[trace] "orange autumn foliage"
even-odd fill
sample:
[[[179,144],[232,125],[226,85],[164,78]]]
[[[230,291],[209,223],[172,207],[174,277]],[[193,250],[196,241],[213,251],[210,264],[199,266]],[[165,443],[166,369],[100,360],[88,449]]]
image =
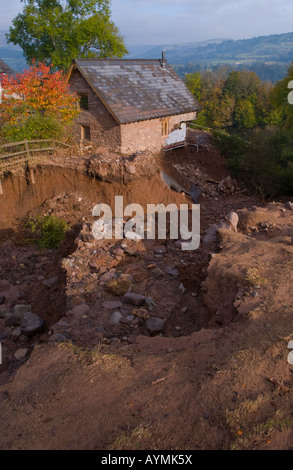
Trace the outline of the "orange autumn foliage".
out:
[[[2,89],[4,90],[0,109],[0,116],[3,124],[14,126],[18,126],[31,116],[37,114],[42,117],[54,116],[64,128],[68,127],[79,113],[78,102],[78,96],[70,90],[62,71],[52,72],[51,67],[43,63],[36,64],[34,63],[30,68],[15,76],[4,76],[2,80]]]

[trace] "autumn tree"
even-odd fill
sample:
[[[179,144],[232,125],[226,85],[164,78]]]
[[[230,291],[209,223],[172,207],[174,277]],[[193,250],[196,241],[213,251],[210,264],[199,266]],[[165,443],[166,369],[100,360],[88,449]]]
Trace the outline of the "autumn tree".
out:
[[[18,45],[22,48],[27,61],[31,64],[33,59],[50,64],[56,68],[66,70],[74,58],[80,58],[99,57],[104,58],[121,57],[127,53],[123,40],[115,24],[111,21],[110,0],[20,0],[25,3],[23,11],[14,18],[7,37],[8,42]]]
[[[15,76],[4,76],[2,83],[3,90],[1,108],[0,107],[1,133],[3,139],[10,141],[19,141],[25,139],[33,139],[60,138],[64,135],[68,136],[73,121],[79,112],[77,95],[71,92],[61,71],[53,72],[50,66],[43,63],[33,65],[22,73]]]

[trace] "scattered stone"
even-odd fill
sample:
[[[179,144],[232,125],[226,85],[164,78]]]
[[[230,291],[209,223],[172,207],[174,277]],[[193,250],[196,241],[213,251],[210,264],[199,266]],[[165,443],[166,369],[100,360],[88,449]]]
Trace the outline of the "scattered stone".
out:
[[[18,317],[22,317],[26,312],[30,311],[31,306],[22,304],[16,304],[14,308],[14,315]]]
[[[289,201],[284,204],[287,209],[292,210],[293,210],[293,203]]]
[[[178,269],[175,268],[171,266],[167,266],[165,270],[167,274],[171,275],[171,276],[175,277],[179,276],[179,272]]]
[[[237,232],[237,227],[239,220],[238,214],[237,213],[232,211],[232,212],[229,213],[226,218],[227,220],[232,226],[235,232]]]
[[[164,276],[164,272],[159,268],[156,268],[152,270],[152,274],[158,277],[160,276]]]
[[[145,296],[143,296],[143,295],[131,292],[129,292],[125,294],[123,298],[125,302],[133,305],[138,306],[142,305],[145,301]]]
[[[59,343],[64,342],[68,340],[67,336],[63,335],[65,334],[59,333],[55,333],[57,334],[53,334],[49,339],[49,342],[57,342]]]
[[[122,302],[118,301],[107,301],[102,304],[102,307],[108,310],[111,310],[119,308],[123,306]]]
[[[125,253],[131,256],[138,256],[138,254],[136,250],[132,248],[126,246],[124,249],[124,253]]]
[[[15,327],[17,328],[14,328],[11,334],[11,337],[13,341],[17,341],[21,335],[21,328],[19,327]]]
[[[156,317],[150,317],[146,322],[146,326],[151,336],[161,333],[163,330],[164,322],[162,318]]]
[[[106,290],[114,295],[121,296],[127,293],[132,284],[130,279],[124,279],[120,277],[121,278],[116,279],[112,279],[107,285],[105,290]]]
[[[120,324],[119,323],[122,318],[123,318],[120,312],[116,311],[114,312],[113,312],[111,316],[109,321],[110,325]]]
[[[83,315],[85,315],[89,312],[90,308],[86,303],[84,303],[76,306],[72,309],[72,313],[74,318],[79,319],[83,317]]]
[[[19,349],[15,352],[14,357],[18,360],[25,358],[26,354],[27,356],[28,350],[29,349],[24,348],[23,349]]]
[[[185,293],[186,289],[182,283],[181,283],[179,287],[180,292],[181,290],[182,295]]]
[[[290,351],[289,355],[288,353],[288,359],[287,357],[289,364],[293,365],[293,351]]]
[[[43,281],[43,285],[47,287],[48,288],[52,288],[58,284],[58,277],[53,277],[48,279],[47,279]]]
[[[108,282],[114,278],[115,277],[115,273],[116,272],[111,271],[107,272],[103,274],[102,275],[99,279],[99,281],[104,282]]]
[[[134,279],[131,274],[125,273],[123,273],[121,274],[119,279],[124,280],[128,280],[132,283],[135,283]]]
[[[153,297],[146,297],[145,300],[145,302],[147,306],[149,312],[152,312],[156,306],[156,305],[153,299],[151,298]]]
[[[146,320],[150,317],[150,313],[146,309],[140,308],[141,309],[137,309],[133,310],[133,316],[135,316],[144,320]]]
[[[181,310],[182,313],[185,313],[188,309],[188,307],[183,307]]]
[[[289,349],[293,349],[293,340],[290,340],[287,347]]]
[[[105,338],[102,340],[102,344],[106,345],[110,345],[111,343],[111,341],[107,338]]]
[[[23,317],[21,321],[21,332],[25,335],[30,336],[38,332],[43,327],[44,323],[44,321],[37,315],[31,312],[26,312]]]
[[[175,329],[176,331],[180,332],[181,331],[181,327],[180,326],[176,326]]]
[[[112,252],[117,256],[122,257],[124,253],[124,250],[122,248],[116,247],[117,248],[113,248]]]

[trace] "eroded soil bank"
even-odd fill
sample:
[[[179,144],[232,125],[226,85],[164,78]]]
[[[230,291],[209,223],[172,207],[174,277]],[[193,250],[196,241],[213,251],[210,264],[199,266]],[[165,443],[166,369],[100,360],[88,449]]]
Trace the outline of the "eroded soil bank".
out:
[[[288,343],[293,333],[292,299],[290,293],[292,282],[292,246],[293,211],[283,203],[262,204],[229,180],[227,185],[220,184],[228,174],[223,160],[213,148],[181,150],[145,160],[142,155],[108,165],[106,156],[96,156],[75,168],[71,161],[51,162],[36,170],[34,187],[26,186],[24,181],[7,181],[4,185],[4,197],[9,197],[4,213],[1,243],[1,341],[7,360],[2,366],[0,395],[2,412],[0,448],[7,449],[288,449],[293,446],[292,423],[292,367],[288,362]],[[126,203],[192,203],[188,195],[170,189],[161,181],[160,170],[164,171],[188,192],[193,183],[201,192],[201,245],[195,252],[183,252],[177,240],[114,241],[96,241],[91,236],[91,205],[101,202],[112,204],[115,194],[124,195]],[[24,245],[21,218],[39,213],[50,213],[65,218],[73,227],[59,251],[40,252],[36,247]],[[43,330],[29,337],[17,333],[18,325],[13,323],[15,305],[26,304],[45,321]],[[233,210],[239,218],[238,229],[218,228],[206,239],[206,230],[226,217]],[[130,293],[137,295],[131,302],[124,297]]]

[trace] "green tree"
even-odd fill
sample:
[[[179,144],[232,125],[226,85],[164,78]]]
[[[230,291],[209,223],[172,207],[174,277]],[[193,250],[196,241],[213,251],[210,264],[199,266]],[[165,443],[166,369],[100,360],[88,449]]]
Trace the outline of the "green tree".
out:
[[[271,91],[269,96],[269,100],[271,104],[272,108],[271,114],[268,118],[268,123],[273,124],[277,124],[279,127],[292,130],[293,128],[293,105],[288,102],[288,95],[291,89],[288,89],[288,85],[291,80],[293,80],[293,61],[288,69],[287,76],[282,80],[278,81]]]
[[[200,72],[197,72],[193,73],[189,73],[185,75],[185,81],[186,85],[198,101],[200,101],[201,97],[201,76]]]
[[[250,129],[256,126],[257,122],[254,107],[252,103],[247,99],[242,99],[244,100],[239,100],[235,107],[235,118],[234,116],[235,126],[241,129]]]
[[[34,59],[40,62],[44,61],[48,64],[52,63],[53,67],[65,70],[69,67],[74,58],[99,57],[103,58],[120,57],[127,53],[123,39],[117,28],[111,20],[110,0],[20,0],[25,3],[22,13],[15,16],[7,36],[8,42],[19,45],[23,50],[26,59],[30,64]]]

